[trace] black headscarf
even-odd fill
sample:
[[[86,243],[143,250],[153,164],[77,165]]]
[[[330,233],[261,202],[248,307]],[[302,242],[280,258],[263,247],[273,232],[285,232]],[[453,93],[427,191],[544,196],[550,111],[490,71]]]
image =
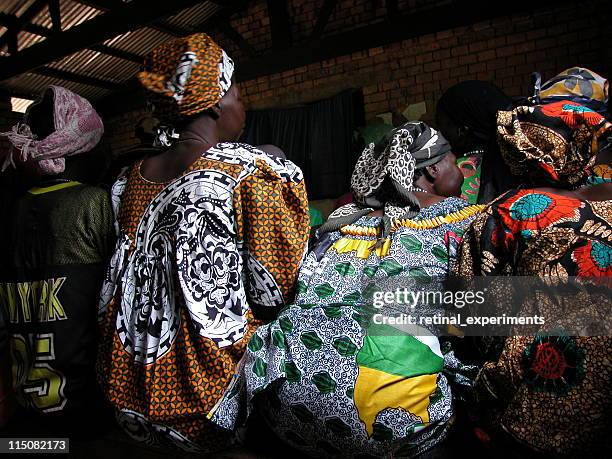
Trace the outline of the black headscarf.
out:
[[[471,132],[480,142],[484,149],[481,166],[480,188],[478,198],[478,203],[488,203],[504,192],[514,187],[516,182],[502,158],[496,140],[496,116],[498,111],[512,110],[512,100],[497,87],[489,82],[471,80],[461,82],[447,89],[437,103],[437,112],[444,112],[457,127],[467,126]]]

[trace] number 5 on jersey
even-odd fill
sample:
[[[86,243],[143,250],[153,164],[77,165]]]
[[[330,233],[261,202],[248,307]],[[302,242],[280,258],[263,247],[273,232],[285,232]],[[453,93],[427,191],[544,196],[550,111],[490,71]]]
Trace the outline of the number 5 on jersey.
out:
[[[54,334],[30,334],[27,338],[22,335],[11,335],[11,349],[13,365],[13,382],[17,392],[25,405],[39,410],[43,412],[52,412],[62,410],[66,402],[66,397],[64,396],[65,378],[60,372],[52,368],[49,363],[55,361],[54,346]]]

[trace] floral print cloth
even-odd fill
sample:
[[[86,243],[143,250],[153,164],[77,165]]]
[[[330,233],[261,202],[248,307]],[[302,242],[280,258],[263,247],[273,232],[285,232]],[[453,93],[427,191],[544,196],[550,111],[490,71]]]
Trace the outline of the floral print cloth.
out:
[[[433,335],[413,336],[388,325],[371,325],[372,292],[402,286],[414,286],[415,279],[427,277],[439,289],[448,271],[449,258],[453,257],[460,234],[480,208],[458,198],[449,198],[421,210],[415,220],[395,221],[389,237],[380,247],[376,247],[381,217],[363,216],[353,224],[327,234],[309,254],[300,271],[296,302],[282,312],[276,321],[259,328],[250,341],[240,369],[233,383],[212,415],[212,420],[229,429],[239,424],[251,409],[255,398],[260,399],[261,413],[275,433],[294,447],[314,456],[351,457],[358,454],[383,455],[414,455],[426,450],[444,438],[453,420],[452,396],[447,375],[467,385],[466,370],[446,347]]]
[[[611,336],[566,336],[561,332],[559,336],[511,336],[506,338],[498,358],[486,361],[476,380],[476,389],[481,401],[489,401],[486,416],[491,429],[505,431],[520,442],[534,449],[554,454],[577,455],[603,451],[612,434],[610,414],[612,410],[612,364],[608,355],[612,342]],[[612,276],[612,201],[586,201],[534,189],[520,189],[507,192],[479,215],[464,235],[458,258],[458,273],[463,276],[489,276],[500,275],[554,277],[581,276],[590,278]],[[573,324],[589,312],[590,304],[585,304],[583,310],[577,310],[575,301],[554,326]],[[601,305],[609,304],[609,297],[603,296]],[[563,304],[556,306],[558,312]]]
[[[280,307],[291,300],[299,265],[302,261],[309,232],[308,205],[301,170],[288,160],[275,158],[244,144],[220,143],[208,150],[179,177],[167,183],[150,182],[140,175],[140,164],[136,164],[112,188],[119,238],[102,290],[99,313],[101,333],[101,343],[98,360],[98,379],[107,397],[117,410],[120,425],[135,438],[151,444],[170,443],[188,450],[213,449],[227,445],[231,436],[207,421],[207,416],[222,395],[233,375],[248,340],[259,323],[253,319],[252,308]]]

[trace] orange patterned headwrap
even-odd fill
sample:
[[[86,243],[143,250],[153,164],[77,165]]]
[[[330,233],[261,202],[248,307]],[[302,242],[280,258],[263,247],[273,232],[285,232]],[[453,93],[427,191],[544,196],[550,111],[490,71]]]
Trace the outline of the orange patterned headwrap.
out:
[[[562,100],[554,103],[532,106],[520,106],[511,111],[498,111],[497,116],[497,137],[503,159],[515,176],[530,180],[535,185],[554,183],[565,187],[574,186],[585,178],[585,174],[595,161],[595,156],[599,150],[599,140],[604,139],[612,133],[612,124],[592,109],[570,100]]]
[[[224,96],[231,86],[231,79],[234,72],[234,64],[232,60],[207,34],[199,33],[182,38],[174,39],[155,48],[147,58],[147,71],[140,72],[137,76],[144,87],[155,94],[168,97],[176,109],[177,114],[184,117],[200,113],[214,106]]]

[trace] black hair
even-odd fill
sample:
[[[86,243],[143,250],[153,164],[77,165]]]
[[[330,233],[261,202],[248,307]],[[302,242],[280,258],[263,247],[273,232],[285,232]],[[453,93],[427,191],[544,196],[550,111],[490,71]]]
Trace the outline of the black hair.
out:
[[[147,104],[153,116],[159,120],[159,124],[163,126],[171,126],[179,132],[183,130],[186,126],[196,119],[202,116],[208,116],[215,120],[219,118],[218,114],[212,107],[198,113],[191,115],[180,115],[179,108],[176,100],[170,97],[150,92],[147,92]],[[214,106],[219,107],[218,103]]]
[[[415,169],[413,179],[413,184],[417,184],[416,183],[420,178],[420,177],[424,175],[423,170],[425,169]]]
[[[54,93],[52,89],[48,88],[41,97],[31,105],[24,116],[24,121],[30,128],[33,134],[39,139],[43,139],[47,137],[55,131],[54,116]]]
[[[193,115],[185,116],[177,115],[176,120],[173,126],[179,131],[183,130],[185,127],[196,119],[203,116],[207,116],[215,120],[219,119],[219,115],[212,107],[203,111]]]

